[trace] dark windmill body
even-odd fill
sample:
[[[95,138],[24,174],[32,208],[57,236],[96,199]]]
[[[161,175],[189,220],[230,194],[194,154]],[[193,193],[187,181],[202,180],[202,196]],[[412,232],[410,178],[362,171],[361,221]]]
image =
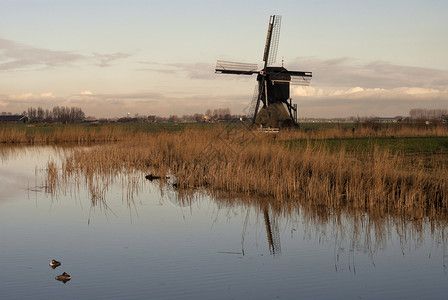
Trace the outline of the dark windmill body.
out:
[[[297,121],[297,105],[292,103],[290,95],[290,84],[303,85],[309,85],[312,77],[312,72],[296,71],[289,71],[282,66],[278,67],[271,66],[276,60],[281,23],[281,16],[273,15],[270,18],[265,48],[263,57],[264,65],[262,70],[258,70],[257,64],[240,63],[224,61],[218,61],[215,70],[216,73],[244,75],[257,74],[257,84],[252,102],[251,102],[248,115],[252,118],[252,123],[264,127],[287,127],[295,125]]]

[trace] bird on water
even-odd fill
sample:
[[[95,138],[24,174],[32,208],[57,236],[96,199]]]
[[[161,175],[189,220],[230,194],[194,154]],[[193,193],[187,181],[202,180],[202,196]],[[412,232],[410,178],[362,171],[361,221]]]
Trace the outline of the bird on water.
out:
[[[71,275],[70,275],[65,272],[62,273],[62,274],[55,277],[56,280],[61,281],[65,283],[70,280],[71,280]]]
[[[50,263],[49,266],[53,268],[54,269],[60,266],[61,264],[62,263],[53,259]]]

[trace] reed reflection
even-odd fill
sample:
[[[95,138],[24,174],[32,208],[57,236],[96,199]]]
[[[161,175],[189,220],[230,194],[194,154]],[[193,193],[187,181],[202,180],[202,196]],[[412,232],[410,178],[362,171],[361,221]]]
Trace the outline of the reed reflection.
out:
[[[356,272],[354,253],[361,253],[370,257],[373,266],[375,263],[375,254],[385,248],[389,242],[397,237],[404,256],[411,243],[418,246],[429,240],[437,247],[446,247],[447,211],[440,209],[395,210],[385,211],[384,206],[366,205],[360,206],[344,201],[327,202],[313,197],[305,197],[292,199],[252,196],[245,193],[235,194],[206,186],[198,187],[176,184],[176,177],[171,175],[169,169],[151,169],[141,170],[131,166],[125,167],[106,163],[107,160],[91,157],[84,152],[75,152],[71,157],[60,163],[49,162],[46,177],[46,185],[50,194],[55,196],[59,193],[75,193],[85,189],[89,192],[91,209],[100,209],[107,213],[114,213],[110,208],[107,201],[109,188],[113,185],[122,185],[124,204],[129,208],[138,209],[134,201],[134,197],[147,191],[148,186],[155,187],[159,190],[161,199],[168,195],[169,201],[177,206],[195,208],[191,205],[196,201],[214,201],[220,209],[239,207],[243,216],[245,211],[255,210],[264,223],[269,251],[274,257],[282,253],[280,237],[286,233],[279,230],[279,225],[288,224],[292,225],[291,236],[301,234],[293,231],[300,226],[293,225],[298,222],[303,228],[303,234],[306,239],[315,239],[320,243],[329,243],[334,246],[334,259],[336,272],[348,260],[348,270]],[[147,174],[168,174],[169,178],[162,180],[147,180]]]
[[[254,198],[232,195],[225,193],[214,192],[209,193],[215,201],[219,203],[221,208],[240,206],[242,210],[255,209],[264,220],[270,253],[274,256],[281,254],[282,250],[280,236],[287,236],[286,229],[279,231],[279,224],[283,229],[286,224],[290,224],[290,238],[294,239],[302,233],[296,230],[302,226],[304,239],[310,241],[314,240],[321,244],[327,244],[333,247],[333,260],[336,273],[341,269],[356,273],[356,253],[369,257],[372,266],[375,266],[375,258],[378,253],[384,250],[397,240],[398,240],[403,257],[414,249],[429,243],[434,246],[434,251],[441,249],[444,254],[446,250],[448,221],[446,214],[442,214],[435,216],[432,212],[418,219],[414,219],[404,215],[387,213],[371,208],[370,210],[350,207],[335,207],[331,208],[321,205],[317,205],[311,200],[306,200],[285,204],[272,199]],[[445,261],[445,255],[443,255],[443,269],[446,270]]]

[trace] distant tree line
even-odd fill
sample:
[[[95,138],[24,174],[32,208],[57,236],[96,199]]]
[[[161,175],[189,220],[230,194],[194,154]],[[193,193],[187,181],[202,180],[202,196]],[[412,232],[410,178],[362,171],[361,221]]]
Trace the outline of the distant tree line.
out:
[[[440,121],[448,118],[448,109],[425,109],[419,108],[417,109],[411,109],[409,115],[410,113],[410,117],[412,120],[423,121]]]
[[[29,118],[29,122],[46,122],[50,123],[54,122],[69,123],[77,123],[82,122],[85,118],[85,114],[80,107],[73,107],[55,106],[52,110],[46,109],[45,110],[41,107],[36,108],[32,107],[28,108],[28,112],[24,111],[23,114]]]
[[[233,119],[238,119],[244,116],[239,115],[232,115],[230,108],[219,108],[217,109],[207,109],[205,114],[197,113],[190,115],[185,114],[181,116],[174,115],[170,115],[169,118],[157,117],[157,121],[182,122],[199,122],[197,123],[208,121],[229,121]]]
[[[227,120],[231,118],[231,112],[229,108],[217,108],[219,109],[215,109],[212,111],[211,109],[207,109],[205,115],[211,117],[218,119],[222,119]]]

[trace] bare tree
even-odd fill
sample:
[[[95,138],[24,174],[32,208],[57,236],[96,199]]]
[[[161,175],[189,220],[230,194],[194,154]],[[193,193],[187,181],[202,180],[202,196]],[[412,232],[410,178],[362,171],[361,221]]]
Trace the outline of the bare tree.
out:
[[[411,109],[409,113],[410,117],[412,120],[421,121],[426,121],[430,120],[435,121],[440,121],[443,117],[443,116],[448,114],[448,110],[446,109],[426,109],[419,108],[415,109]]]
[[[203,122],[204,118],[204,116],[205,115],[196,113],[195,115],[194,113],[194,118],[196,122],[201,123],[199,122]]]

